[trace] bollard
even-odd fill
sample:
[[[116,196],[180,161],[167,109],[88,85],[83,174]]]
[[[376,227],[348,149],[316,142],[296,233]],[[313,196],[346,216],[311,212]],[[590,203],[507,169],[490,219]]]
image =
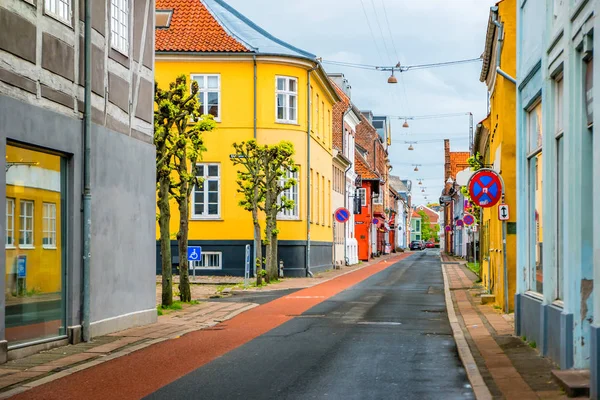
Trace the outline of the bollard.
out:
[[[279,277],[282,278],[283,278],[284,274],[283,276],[283,271],[284,265],[283,260],[280,260],[279,263]]]

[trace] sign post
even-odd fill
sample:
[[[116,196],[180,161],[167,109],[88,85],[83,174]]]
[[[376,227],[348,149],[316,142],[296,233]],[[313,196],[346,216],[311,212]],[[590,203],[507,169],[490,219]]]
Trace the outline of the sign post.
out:
[[[248,243],[245,247],[245,268],[244,283],[244,287],[248,287],[250,274],[251,253],[250,245]]]
[[[492,169],[488,168],[482,168],[472,175],[468,183],[469,192],[474,203],[482,208],[489,208],[501,202],[499,209],[499,218],[502,222],[502,234],[504,281],[505,305],[504,303],[505,312],[509,313],[508,302],[508,276],[507,265],[506,242],[506,222],[509,218],[508,206],[504,204],[505,198],[505,187],[502,176]],[[488,291],[490,287],[489,280],[489,272],[488,275]]]
[[[187,255],[188,261],[201,261],[201,247],[199,246],[188,246],[188,247]],[[196,266],[194,266],[193,269],[193,276],[195,279],[196,273]]]
[[[21,295],[25,294],[26,290],[26,255],[19,255],[17,259],[17,294]]]

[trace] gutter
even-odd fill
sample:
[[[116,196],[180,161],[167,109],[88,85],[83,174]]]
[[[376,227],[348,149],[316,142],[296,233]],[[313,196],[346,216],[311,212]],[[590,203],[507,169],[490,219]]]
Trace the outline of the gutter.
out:
[[[492,21],[496,26],[498,30],[497,48],[496,63],[496,72],[503,77],[514,84],[516,84],[516,79],[511,76],[500,68],[500,61],[501,57],[503,44],[504,40],[504,34],[503,23],[500,23],[498,19],[498,6],[491,7],[492,17]]]
[[[310,190],[311,186],[310,166],[311,164],[311,119],[312,115],[311,102],[311,92],[310,87],[311,77],[311,73],[320,67],[318,63],[317,65],[308,70],[307,71],[307,166],[306,170],[307,182],[307,211],[306,218],[307,234],[306,257],[306,275],[312,277],[314,276],[310,270],[310,241],[311,243],[310,228],[311,198]]]
[[[83,253],[83,291],[82,295],[83,299],[82,316],[83,322],[82,327],[83,341],[88,342],[91,340],[90,328],[90,286],[91,242],[91,175],[90,171],[91,165],[90,155],[91,151],[91,47],[91,0],[85,0],[84,5],[85,12],[84,49],[84,124],[83,128],[84,144],[83,164],[84,176],[82,200],[83,206],[83,227],[82,231]]]

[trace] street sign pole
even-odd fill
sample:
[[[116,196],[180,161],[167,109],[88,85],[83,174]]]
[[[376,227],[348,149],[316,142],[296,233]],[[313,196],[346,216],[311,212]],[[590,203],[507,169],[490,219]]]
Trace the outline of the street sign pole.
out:
[[[245,268],[244,283],[244,287],[246,288],[248,287],[250,272],[250,265],[251,259],[250,261],[251,254],[250,256],[251,251],[250,246],[248,243],[245,247]]]

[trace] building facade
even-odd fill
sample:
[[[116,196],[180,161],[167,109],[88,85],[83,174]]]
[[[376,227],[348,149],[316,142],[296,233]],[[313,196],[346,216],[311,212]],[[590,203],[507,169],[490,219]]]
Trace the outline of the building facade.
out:
[[[462,212],[464,205],[464,198],[460,191],[460,185],[457,181],[458,174],[463,170],[470,167],[467,160],[470,156],[470,152],[454,152],[450,151],[450,141],[446,139],[444,142],[444,155],[445,159],[444,166],[444,179],[445,185],[440,202],[444,207],[444,251],[449,254],[455,254],[462,240],[456,221],[462,218]],[[448,201],[441,201],[444,199]],[[458,208],[459,211],[454,210]]]
[[[594,283],[600,279],[600,212],[597,197],[600,193],[600,141],[594,131],[594,116],[600,113],[596,99],[600,97],[598,86],[592,83],[600,78],[599,64],[594,62],[594,49],[600,46],[600,37],[593,34],[598,24],[599,2],[595,1],[548,2],[539,0],[528,0],[517,9],[517,218],[517,235],[520,239],[517,243],[517,292],[515,300],[516,334],[535,340],[542,354],[554,360],[563,369],[591,369],[591,399],[600,397],[600,320],[597,314],[600,309],[600,285]]]
[[[516,202],[516,162],[515,158],[516,138],[516,86],[512,79],[516,74],[516,0],[506,0],[491,8],[487,29],[483,64],[479,80],[487,85],[489,96],[489,108],[488,117],[477,126],[474,144],[474,152],[481,155],[483,165],[492,168],[503,177],[505,197],[503,202],[509,206],[510,218],[507,222],[506,249],[516,248],[516,227],[517,223]],[[481,264],[481,277],[483,283],[490,293],[495,295],[495,303],[504,308],[507,303],[509,308],[503,311],[508,312],[514,309],[514,297],[516,285],[516,252],[508,251],[506,255],[507,274],[504,273],[504,264],[502,222],[498,218],[498,205],[483,209],[483,218],[481,224],[481,232],[487,239],[481,251],[485,254]],[[508,75],[511,79],[498,72],[498,67],[503,73]],[[507,286],[509,293],[504,293]],[[504,276],[508,277],[506,284]]]
[[[0,361],[21,356],[52,346],[81,340],[83,325],[90,337],[156,321],[155,301],[154,252],[148,252],[148,246],[154,247],[155,211],[155,151],[153,143],[153,43],[154,9],[152,1],[118,2],[114,0],[91,2],[90,90],[91,94],[91,141],[89,147],[91,202],[90,224],[89,290],[82,284],[84,271],[82,202],[84,167],[84,141],[85,79],[84,2],[67,0],[58,2],[7,0],[0,5],[0,143],[1,162],[5,168],[0,199],[5,205],[6,217],[3,229],[5,246],[0,260],[5,271],[0,282],[5,292],[0,305]],[[117,11],[119,24],[110,23]]]
[[[189,244],[203,247],[203,259],[191,265],[192,273],[222,275],[244,275],[245,245],[253,245],[253,227],[250,214],[238,205],[240,198],[235,177],[237,171],[230,159],[234,143],[255,139],[261,144],[274,144],[284,140],[292,142],[295,150],[294,159],[298,167],[296,184],[285,196],[295,201],[295,207],[280,214],[278,223],[279,235],[279,255],[284,264],[284,275],[289,276],[305,276],[312,271],[331,269],[333,257],[332,163],[333,155],[332,126],[332,107],[340,100],[316,56],[273,37],[221,0],[204,0],[191,3],[183,0],[158,0],[156,13],[166,15],[163,24],[156,26],[156,79],[159,86],[165,87],[179,75],[183,74],[199,83],[202,112],[212,114],[217,122],[217,130],[204,136],[206,151],[203,156],[203,177],[208,184],[194,189],[194,210],[189,223]],[[172,209],[171,230],[176,233],[178,214]],[[174,265],[178,262],[177,246],[174,240],[172,246]]]

